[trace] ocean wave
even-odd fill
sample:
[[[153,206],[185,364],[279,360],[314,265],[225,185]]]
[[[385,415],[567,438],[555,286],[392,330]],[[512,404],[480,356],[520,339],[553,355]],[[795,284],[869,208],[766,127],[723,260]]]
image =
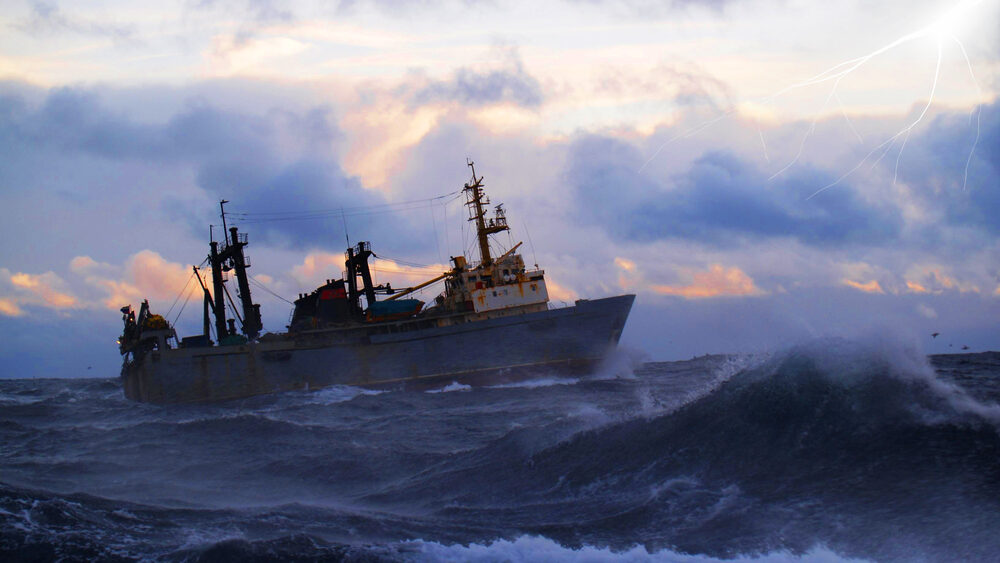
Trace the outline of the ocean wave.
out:
[[[816,546],[801,554],[794,554],[787,551],[777,551],[764,554],[741,555],[730,558],[718,558],[702,555],[694,555],[665,550],[651,552],[641,545],[621,550],[615,550],[587,545],[577,548],[565,547],[550,539],[539,536],[524,535],[512,540],[503,539],[483,544],[473,543],[466,545],[447,545],[419,540],[407,542],[404,546],[417,552],[411,555],[405,555],[404,559],[409,561],[462,562],[530,562],[534,561],[588,563],[820,563],[859,563],[867,560],[844,557],[822,546]]]
[[[110,382],[18,381],[2,385],[2,393],[39,403],[4,407],[0,432],[5,447],[0,472],[8,486],[0,485],[0,551],[19,545],[43,559],[136,557],[174,560],[308,558],[377,560],[840,561],[863,556],[882,561],[988,560],[1000,551],[994,524],[1000,516],[1000,434],[995,416],[997,356],[935,358],[936,373],[914,347],[881,339],[817,340],[766,355],[702,357],[682,362],[644,364],[625,374],[558,380],[545,376],[516,385],[437,394],[371,391],[338,387],[207,405],[139,405],[114,395]]]
[[[303,402],[310,404],[331,405],[350,401],[358,397],[373,396],[379,395],[386,392],[382,390],[375,390],[352,386],[336,385],[314,390],[301,392],[301,397],[295,392],[285,394],[284,398],[291,402],[301,398]]]
[[[454,381],[449,384],[445,386],[440,388],[427,390],[425,393],[433,394],[442,393],[446,393],[460,391],[472,391],[472,385],[458,383],[457,381]]]
[[[560,378],[550,377],[549,378],[529,379],[521,381],[494,385],[488,386],[489,389],[532,389],[557,385],[574,385],[582,381],[576,378],[558,377]]]

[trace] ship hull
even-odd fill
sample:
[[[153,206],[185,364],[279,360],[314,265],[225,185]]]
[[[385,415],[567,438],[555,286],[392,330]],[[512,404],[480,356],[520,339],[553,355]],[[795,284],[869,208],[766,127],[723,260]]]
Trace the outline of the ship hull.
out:
[[[245,345],[153,351],[123,367],[122,376],[125,396],[136,401],[156,403],[190,403],[228,400],[284,391],[314,389],[340,384],[376,388],[425,388],[445,385],[453,381],[474,384],[517,380],[539,373],[580,373],[591,369],[616,347],[635,297],[631,294],[603,299],[578,301],[574,306],[441,326],[428,326],[415,322],[296,333]]]

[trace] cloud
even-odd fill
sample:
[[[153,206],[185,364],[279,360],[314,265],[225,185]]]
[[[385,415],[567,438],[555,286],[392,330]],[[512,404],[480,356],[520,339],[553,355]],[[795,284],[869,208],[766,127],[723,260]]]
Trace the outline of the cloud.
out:
[[[575,291],[554,281],[551,276],[546,276],[546,286],[547,292],[551,301],[569,303],[576,301],[579,297]]]
[[[88,287],[95,292],[83,305],[88,307],[115,310],[127,304],[136,304],[144,299],[161,304],[172,302],[182,293],[190,295],[198,285],[192,281],[193,272],[190,266],[168,261],[156,252],[148,249],[133,254],[120,266],[98,262],[87,256],[77,256],[70,261],[69,271],[83,283],[79,284]]]
[[[937,312],[933,308],[921,303],[917,305],[916,309],[919,314],[924,317],[930,319],[934,319],[938,317]]]
[[[667,17],[676,17],[678,12],[689,11],[693,8],[706,8],[714,12],[720,12],[734,0],[670,0],[665,2],[661,1],[641,0],[631,0],[611,2],[607,0],[572,0],[576,3],[592,5],[609,8],[633,18],[654,19],[659,19]]]
[[[651,292],[656,294],[682,297],[686,299],[702,299],[719,297],[752,296],[761,296],[767,293],[756,286],[752,277],[736,266],[727,267],[717,263],[709,265],[705,270],[681,267],[671,269],[680,270],[680,277],[689,283],[675,285],[651,283],[635,262],[624,257],[615,257],[614,264],[619,273],[618,283],[621,289],[628,291]]]
[[[653,285],[649,288],[658,294],[679,296],[689,299],[698,299],[728,296],[748,296],[764,294],[761,290],[755,286],[753,279],[740,269],[736,267],[726,268],[719,264],[714,264],[706,271],[690,273],[692,280],[690,284],[681,286],[661,285]]]
[[[335,149],[341,135],[328,108],[318,107],[302,112],[276,108],[261,115],[228,111],[195,101],[160,124],[139,122],[109,110],[95,93],[71,87],[52,90],[36,108],[17,95],[0,99],[0,133],[10,151],[0,158],[0,166],[36,178],[44,171],[26,167],[43,165],[39,160],[46,150],[57,163],[78,156],[97,160],[79,163],[81,172],[105,162],[144,167],[143,184],[129,186],[114,178],[104,193],[73,189],[73,196],[84,200],[107,199],[112,192],[146,207],[156,205],[200,237],[214,217],[219,199],[231,200],[232,223],[253,226],[256,239],[286,246],[338,246],[344,227],[340,210],[380,206],[388,203],[380,193],[369,190],[342,169]],[[386,206],[377,214],[367,211],[363,219],[347,220],[353,237],[367,239],[379,234],[401,232],[407,223]],[[145,183],[162,176],[166,167],[175,178],[171,190],[144,189]],[[17,153],[32,155],[29,159],[18,159]],[[182,189],[191,183],[196,190]]]
[[[57,3],[43,0],[31,0],[29,4],[31,11],[29,18],[23,22],[13,25],[14,28],[31,35],[48,34],[64,31],[84,35],[108,37],[118,42],[134,39],[135,30],[133,26],[77,17],[63,13]]]
[[[956,291],[962,293],[980,293],[979,287],[973,282],[960,280],[946,272],[946,267],[939,265],[913,265],[904,273],[906,287],[911,293],[926,294],[930,293],[938,294],[948,291]]]
[[[0,298],[0,315],[10,316],[13,317],[22,316],[24,312],[13,298]]]
[[[325,252],[312,252],[305,256],[302,263],[293,267],[290,274],[301,286],[313,288],[323,284],[325,279],[340,278],[339,273],[344,271],[344,255]]]
[[[419,105],[444,102],[456,102],[462,105],[472,107],[506,103],[529,108],[535,108],[541,105],[544,99],[539,81],[526,71],[516,48],[501,49],[503,64],[498,68],[482,70],[464,67],[456,70],[448,80],[427,80],[411,97],[412,103]]]
[[[687,171],[662,180],[640,172],[643,162],[637,148],[623,141],[605,136],[589,135],[578,140],[571,145],[565,177],[574,190],[580,215],[600,225],[616,238],[639,242],[676,238],[724,246],[748,239],[791,238],[808,245],[822,247],[847,244],[878,245],[896,239],[903,223],[896,208],[867,202],[848,186],[826,192],[823,197],[807,199],[810,187],[827,183],[834,178],[832,173],[803,165],[795,167],[782,177],[772,181],[753,165],[726,151],[706,151]]]
[[[842,283],[847,286],[866,293],[871,293],[884,294],[885,292],[877,280],[872,280],[868,282],[859,282],[848,279],[843,279]]]
[[[672,100],[674,106],[688,109],[708,109],[713,116],[732,110],[735,97],[729,85],[696,64],[671,62],[661,62],[645,68],[628,70],[613,66],[600,70],[592,95],[607,96],[615,100],[651,100],[661,105],[666,99]]]
[[[263,44],[271,43],[274,38],[259,40],[259,35],[272,25],[292,22],[297,18],[286,3],[269,0],[248,0],[238,1],[216,0],[201,0],[193,5],[194,9],[200,12],[213,12],[229,20],[235,20],[237,27],[234,33],[214,38],[214,56],[224,58],[235,55],[247,56],[242,51],[251,48],[258,48]]]
[[[1000,171],[1000,101],[978,107],[979,114],[947,113],[937,116],[923,133],[910,141],[902,155],[899,176],[900,181],[909,186],[922,205],[936,215],[940,214],[945,221],[953,226],[981,228],[995,236],[1000,233],[1000,193],[995,180]],[[924,234],[928,244],[940,245],[940,234],[936,224],[929,227]]]
[[[369,264],[375,284],[389,283],[395,289],[411,287],[450,271],[450,266],[443,264],[431,264],[424,266],[415,266],[403,264],[391,259],[377,257]],[[301,287],[314,288],[322,284],[328,279],[340,279],[345,268],[344,255],[324,252],[312,252],[305,257],[302,262],[291,269],[290,275]],[[427,291],[435,291],[441,286],[431,286]]]
[[[66,310],[76,308],[81,306],[79,299],[69,291],[69,285],[58,275],[51,271],[40,274],[32,274],[21,272],[12,272],[6,268],[0,268],[0,314],[11,316],[22,316],[24,306],[37,306],[59,310]]]

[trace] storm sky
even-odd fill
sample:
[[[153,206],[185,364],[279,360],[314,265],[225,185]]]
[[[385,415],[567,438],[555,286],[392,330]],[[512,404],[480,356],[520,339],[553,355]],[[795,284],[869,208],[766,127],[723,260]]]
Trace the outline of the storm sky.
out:
[[[291,308],[287,301],[342,273],[346,239],[372,241],[377,279],[405,287],[431,277],[458,253],[476,256],[464,207],[453,195],[470,177],[466,159],[473,159],[494,204],[504,203],[513,232],[497,237],[497,249],[522,241],[525,260],[545,268],[554,305],[629,292],[639,295],[621,344],[633,356],[656,360],[683,359],[700,354],[769,351],[815,336],[897,337],[928,353],[1000,349],[1000,1],[819,2],[801,1],[398,1],[292,2],[204,0],[139,4],[110,2],[5,1],[0,16],[0,359],[3,377],[115,376],[121,306],[146,299],[184,334],[200,332],[201,303],[190,270],[206,256],[210,224],[219,234],[218,200],[226,199],[231,222],[249,234],[254,296],[263,306],[265,330],[283,331]]]

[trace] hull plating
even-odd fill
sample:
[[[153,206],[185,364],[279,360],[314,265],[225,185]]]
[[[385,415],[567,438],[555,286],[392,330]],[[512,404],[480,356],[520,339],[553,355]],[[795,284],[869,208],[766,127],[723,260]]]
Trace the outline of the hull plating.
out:
[[[353,385],[369,387],[417,387],[488,378],[515,379],[537,371],[579,371],[589,369],[616,347],[635,296],[631,295],[577,302],[576,306],[440,327],[422,327],[414,323],[399,323],[393,332],[375,326],[294,334],[280,339],[237,346],[168,350],[150,353],[122,370],[125,396],[138,402],[177,403],[216,401],[290,390],[315,389],[333,385]]]

